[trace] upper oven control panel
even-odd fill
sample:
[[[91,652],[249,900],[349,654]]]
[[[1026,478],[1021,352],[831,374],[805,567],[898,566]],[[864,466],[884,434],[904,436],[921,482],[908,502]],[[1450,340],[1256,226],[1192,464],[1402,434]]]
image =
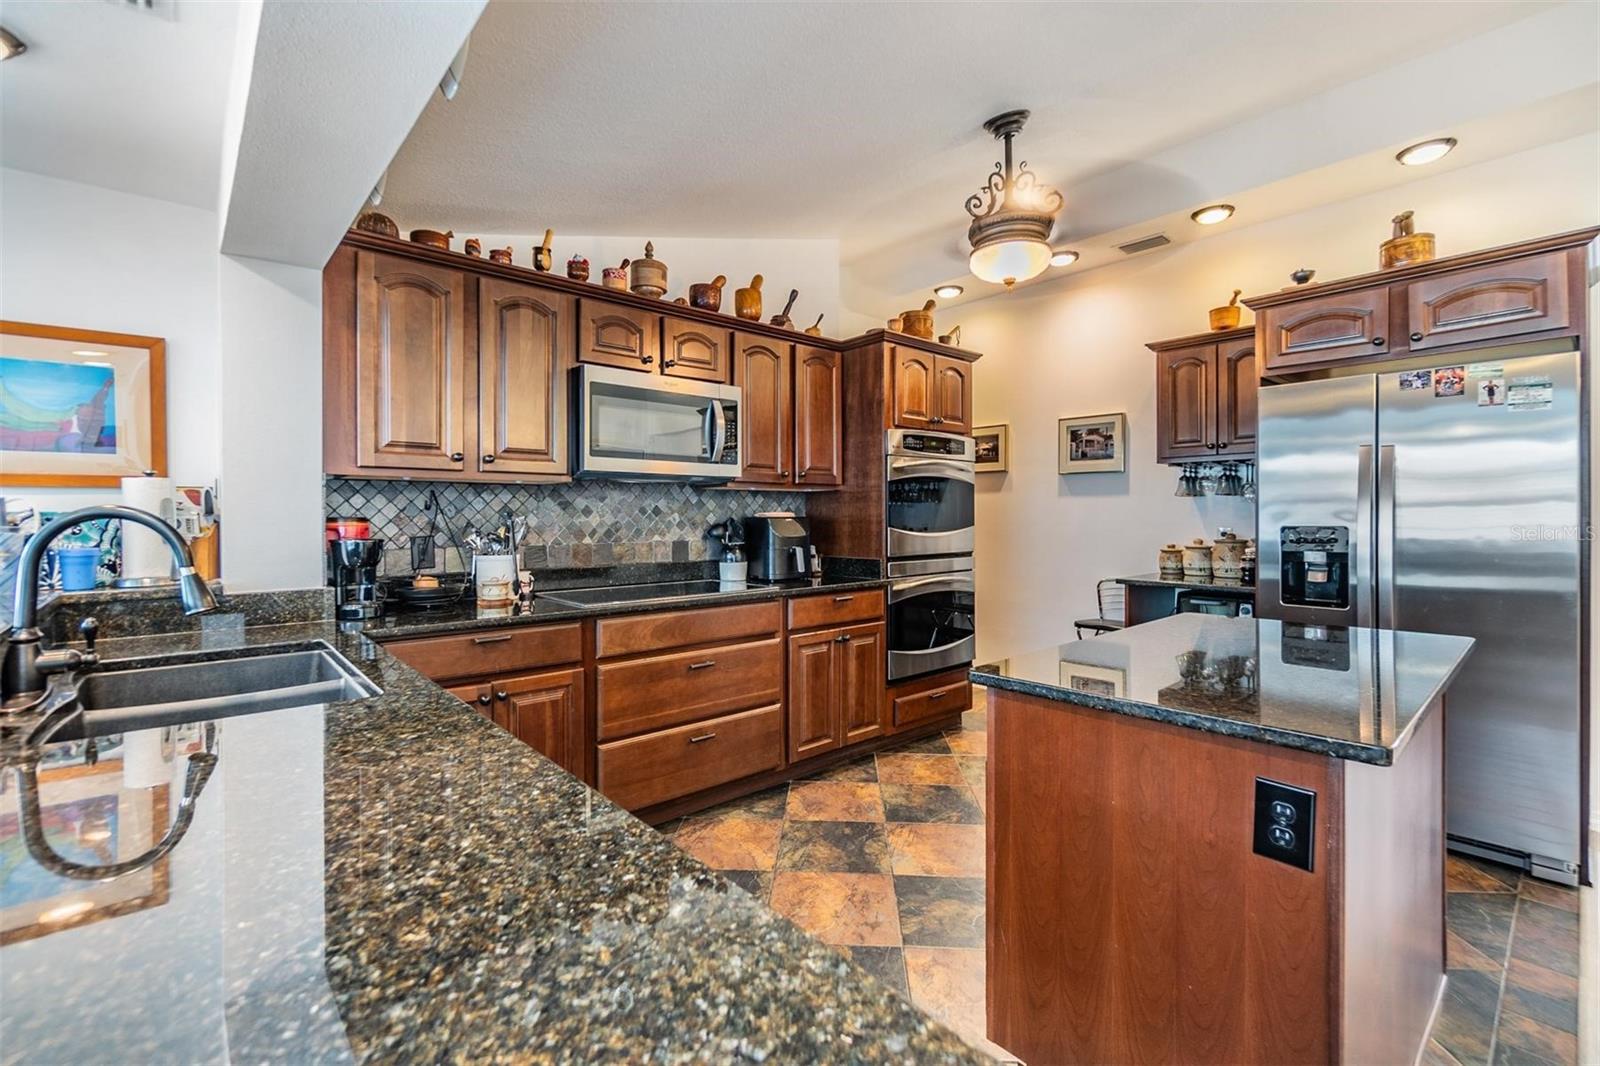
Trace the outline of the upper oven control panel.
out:
[[[973,462],[975,458],[975,441],[970,437],[939,432],[892,429],[887,432],[887,454],[892,455],[928,456],[943,458],[961,462]]]

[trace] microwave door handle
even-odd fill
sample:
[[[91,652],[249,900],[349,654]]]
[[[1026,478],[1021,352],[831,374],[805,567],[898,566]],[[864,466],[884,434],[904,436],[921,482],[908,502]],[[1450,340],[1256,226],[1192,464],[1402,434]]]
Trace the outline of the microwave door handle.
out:
[[[713,463],[719,462],[726,441],[727,419],[721,400],[711,399],[707,407],[710,451],[707,461]]]

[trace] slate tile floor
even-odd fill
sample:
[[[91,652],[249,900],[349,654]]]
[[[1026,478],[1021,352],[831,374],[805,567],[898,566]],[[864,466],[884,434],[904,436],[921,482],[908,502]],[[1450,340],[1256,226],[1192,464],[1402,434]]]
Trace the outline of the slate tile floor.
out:
[[[850,954],[857,963],[994,1056],[1010,1058],[984,1038],[984,801],[986,722],[982,690],[975,690],[975,708],[963,716],[963,727],[730,803],[663,827],[677,843],[812,934]],[[1522,877],[1517,870],[1451,855],[1448,870],[1448,992],[1424,1061],[1432,1065],[1577,1063],[1577,892]]]

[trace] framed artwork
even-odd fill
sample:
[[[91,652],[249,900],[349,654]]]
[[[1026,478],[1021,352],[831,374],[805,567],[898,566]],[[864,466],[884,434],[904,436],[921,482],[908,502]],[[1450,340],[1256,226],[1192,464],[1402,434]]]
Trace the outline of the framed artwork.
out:
[[[166,904],[170,895],[170,856],[164,856],[149,867],[101,883],[64,878],[43,869],[28,856],[22,833],[20,791],[13,776],[0,797],[0,867],[8,872],[0,890],[0,946]],[[153,846],[167,830],[169,784],[148,788],[124,787],[122,759],[74,764],[69,755],[58,764],[39,767],[41,829],[54,850],[72,862],[112,863],[137,857]]]
[[[973,432],[975,441],[976,473],[1007,472],[1009,460],[1009,424],[974,427]]]
[[[5,321],[0,321],[0,484],[22,486],[117,487],[121,478],[151,471],[157,476],[167,475],[165,341],[160,338]]]
[[[1122,413],[1059,419],[1058,426],[1058,473],[1062,475],[1084,473],[1121,472],[1126,470],[1126,416]]]
[[[1081,663],[1063,660],[1059,665],[1059,683],[1063,687],[1090,695],[1106,698],[1120,698],[1125,695],[1126,683],[1126,672],[1120,668]]]

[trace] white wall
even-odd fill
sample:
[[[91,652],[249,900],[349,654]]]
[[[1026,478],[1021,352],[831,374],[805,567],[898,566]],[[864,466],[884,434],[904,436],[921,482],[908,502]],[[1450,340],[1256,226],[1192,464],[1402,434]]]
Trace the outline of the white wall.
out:
[[[171,477],[184,484],[208,483],[219,476],[216,213],[201,209],[7,168],[0,170],[0,317],[10,320],[164,337],[167,343],[168,467]],[[117,499],[117,489],[6,489],[52,510]]]
[[[800,328],[812,324],[823,313],[822,333],[833,338],[853,335],[840,327],[840,264],[838,240],[653,237],[654,255],[669,267],[667,301],[687,295],[690,283],[709,282],[720,273],[729,279],[723,291],[722,311],[731,315],[735,288],[749,285],[753,274],[763,274],[763,322],[782,310],[792,288],[800,291],[792,316]],[[553,241],[553,273],[564,274],[567,258],[579,253],[590,261],[591,281],[598,285],[602,267],[618,265],[623,259],[643,258],[647,237],[589,236],[564,235],[558,228]],[[458,230],[451,247],[460,252],[467,237],[479,237],[486,257],[490,249],[512,245],[515,265],[531,266],[533,246],[543,243],[543,234],[487,235]],[[403,236],[412,228],[449,228],[445,222],[399,220]]]
[[[1207,308],[1225,302],[1233,287],[1260,294],[1289,285],[1289,271],[1307,265],[1325,279],[1372,271],[1392,214],[1415,209],[1420,229],[1437,233],[1441,257],[1600,223],[1600,136],[1592,134],[1410,183],[1404,189],[1352,199],[1254,226],[1228,222],[1215,236],[1077,276],[968,304],[941,317],[940,330],[961,323],[964,346],[985,353],[975,373],[974,417],[977,424],[1010,423],[1011,472],[979,476],[977,553],[980,660],[1045,646],[1072,638],[1072,618],[1093,614],[1096,579],[1153,570],[1160,544],[1214,534],[1218,525],[1253,528],[1250,504],[1224,498],[1174,498],[1175,473],[1154,460],[1154,359],[1145,342],[1205,331]],[[1055,472],[1057,418],[1124,410],[1130,419],[1128,473],[1059,477]]]

